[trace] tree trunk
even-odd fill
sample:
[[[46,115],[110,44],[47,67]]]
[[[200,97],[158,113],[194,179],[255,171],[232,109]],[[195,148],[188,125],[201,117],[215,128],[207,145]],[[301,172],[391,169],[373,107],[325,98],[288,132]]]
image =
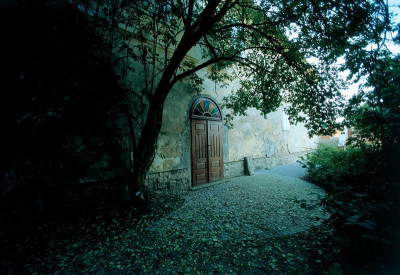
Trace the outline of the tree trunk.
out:
[[[150,104],[145,124],[144,126],[134,154],[133,167],[133,174],[132,191],[138,195],[143,195],[145,202],[147,199],[147,190],[145,190],[145,178],[146,174],[150,167],[154,159],[155,153],[156,151],[157,139],[161,129],[162,123],[162,119],[164,102],[166,97],[161,98],[153,98]]]
[[[157,141],[162,125],[162,119],[164,103],[166,98],[173,86],[171,83],[171,79],[188,51],[197,43],[200,38],[196,38],[192,36],[188,36],[184,35],[173,56],[158,85],[150,103],[144,126],[134,153],[133,170],[133,176],[134,180],[133,187],[135,189],[146,198],[146,192],[144,182],[146,174],[153,162],[156,150]]]
[[[199,38],[197,40],[192,37],[184,35],[160,81],[157,86],[156,90],[151,100],[143,129],[142,129],[140,137],[134,153],[133,170],[133,181],[132,188],[137,190],[131,190],[134,192],[138,191],[137,195],[143,194],[145,200],[146,200],[147,192],[145,189],[145,177],[154,159],[158,136],[160,132],[162,124],[162,119],[164,103],[166,98],[173,86],[170,81],[188,51],[198,42]]]
[[[193,32],[185,32],[176,49],[158,84],[150,103],[145,123],[140,136],[138,143],[134,152],[133,171],[133,191],[138,195],[143,195],[144,199],[147,200],[147,190],[145,190],[145,177],[154,159],[158,136],[162,126],[162,119],[164,103],[167,96],[174,85],[172,80],[174,75],[179,67],[182,61],[191,48],[195,46],[199,41],[226,12],[229,5],[225,4],[224,11],[219,13],[218,16],[212,16],[221,0],[215,1],[209,4],[201,16],[200,24],[197,30]]]

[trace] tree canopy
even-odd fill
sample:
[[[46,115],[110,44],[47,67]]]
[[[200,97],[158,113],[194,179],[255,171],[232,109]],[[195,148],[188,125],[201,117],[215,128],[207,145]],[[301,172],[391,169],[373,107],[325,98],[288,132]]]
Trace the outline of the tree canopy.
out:
[[[105,18],[117,20],[126,31],[124,35],[125,45],[121,48],[127,50],[127,61],[132,58],[142,65],[146,82],[145,93],[148,98],[163,96],[176,82],[189,77],[197,87],[202,81],[195,73],[208,66],[212,66],[213,70],[209,76],[214,80],[222,82],[234,78],[239,80],[241,86],[233,95],[226,98],[226,106],[236,114],[244,115],[247,108],[254,107],[264,113],[273,111],[284,102],[289,103],[287,110],[293,121],[305,122],[311,135],[330,132],[338,126],[335,121],[342,103],[339,89],[344,86],[338,75],[338,69],[334,64],[341,55],[346,57],[346,67],[356,74],[361,71],[360,53],[366,54],[364,50],[366,46],[381,39],[381,34],[389,28],[389,15],[385,3],[381,1],[248,1],[149,1],[140,1],[117,3],[107,3]],[[184,62],[183,59],[193,47],[201,47],[204,63]],[[158,84],[165,82],[163,89],[157,94]],[[232,74],[226,74],[227,67],[232,70]],[[135,38],[137,43],[132,43],[129,38]],[[121,12],[115,17],[118,8]]]

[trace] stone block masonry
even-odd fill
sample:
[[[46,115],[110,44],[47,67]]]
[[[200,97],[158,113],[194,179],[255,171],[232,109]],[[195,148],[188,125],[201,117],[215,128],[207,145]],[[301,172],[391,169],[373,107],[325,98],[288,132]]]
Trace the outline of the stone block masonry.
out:
[[[150,193],[160,192],[183,193],[189,191],[191,185],[190,168],[184,168],[170,171],[151,173],[147,176],[145,183]],[[269,157],[256,158],[252,159],[252,169],[253,171],[296,162],[299,158],[308,152],[298,152],[291,154],[277,155]],[[242,160],[227,162],[224,163],[224,178],[227,179],[242,176],[246,174],[246,166],[245,161],[243,158]]]
[[[233,161],[224,163],[224,174],[225,178],[232,178],[242,176],[245,174],[245,168],[243,159],[238,161]]]
[[[185,168],[163,172],[152,173],[147,176],[145,183],[148,188],[149,192],[152,193],[159,191],[177,193],[182,193],[189,190],[191,186],[190,173],[190,168]]]

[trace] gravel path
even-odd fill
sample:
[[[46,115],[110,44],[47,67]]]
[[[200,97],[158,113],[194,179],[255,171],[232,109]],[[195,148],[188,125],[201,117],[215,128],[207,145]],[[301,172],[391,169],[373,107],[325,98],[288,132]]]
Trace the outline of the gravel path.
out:
[[[157,230],[160,235],[170,234],[178,230],[184,232],[187,238],[196,238],[200,235],[211,232],[211,237],[224,241],[236,240],[242,238],[259,238],[283,236],[306,230],[312,226],[317,225],[328,216],[324,209],[318,205],[324,194],[322,189],[312,184],[296,178],[269,173],[242,177],[226,180],[219,184],[190,192],[185,197],[186,201],[182,207],[161,219],[148,228],[152,231]],[[162,228],[166,228],[172,232],[164,232]]]
[[[294,163],[278,166],[273,167],[268,170],[260,170],[255,172],[256,175],[261,174],[275,174],[288,176],[302,179],[303,178],[305,177],[307,173],[306,169],[301,166],[301,164],[296,162],[297,163]]]
[[[186,194],[183,206],[151,224],[144,230],[136,249],[132,255],[135,270],[139,273],[220,273],[277,274],[299,272],[310,273],[308,262],[315,263],[315,255],[306,254],[320,244],[317,237],[308,238],[307,234],[315,229],[329,216],[319,204],[324,194],[323,190],[312,184],[299,179],[276,174],[262,174],[225,180],[219,183],[192,191]]]

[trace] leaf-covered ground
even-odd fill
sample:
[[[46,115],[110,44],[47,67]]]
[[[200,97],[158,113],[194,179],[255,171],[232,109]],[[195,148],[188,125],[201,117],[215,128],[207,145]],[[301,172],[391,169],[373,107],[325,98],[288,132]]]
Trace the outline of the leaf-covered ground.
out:
[[[299,272],[304,273],[319,273],[338,268],[332,261],[332,253],[330,245],[331,228],[325,223],[310,224],[308,230],[295,233],[287,229],[271,231],[268,222],[275,225],[287,218],[294,227],[297,223],[292,214],[298,210],[302,214],[314,211],[319,202],[301,198],[301,193],[293,191],[294,186],[287,184],[289,194],[298,194],[290,200],[290,196],[283,199],[282,194],[276,190],[264,198],[264,203],[273,196],[276,200],[269,203],[282,202],[273,209],[267,208],[268,204],[262,204],[263,195],[260,191],[258,195],[249,191],[241,191],[228,181],[209,188],[191,192],[184,198],[172,195],[155,197],[147,210],[139,212],[133,208],[120,208],[86,216],[76,217],[42,225],[16,233],[12,239],[2,240],[1,270],[16,273],[26,272],[33,273],[111,273],[209,273],[220,272],[261,274],[265,273],[280,274]],[[209,198],[208,203],[204,203],[204,208],[189,210],[196,206],[195,197],[200,201]],[[224,188],[227,196],[223,199],[214,197]],[[282,183],[276,182],[277,190],[281,190]],[[267,216],[276,220],[265,221]],[[260,214],[260,209],[265,209],[264,214]],[[243,203],[235,206],[234,201]],[[267,215],[274,210],[276,214]],[[247,181],[240,184],[252,184]],[[298,220],[305,219],[299,215]],[[236,195],[236,199],[231,198]]]

